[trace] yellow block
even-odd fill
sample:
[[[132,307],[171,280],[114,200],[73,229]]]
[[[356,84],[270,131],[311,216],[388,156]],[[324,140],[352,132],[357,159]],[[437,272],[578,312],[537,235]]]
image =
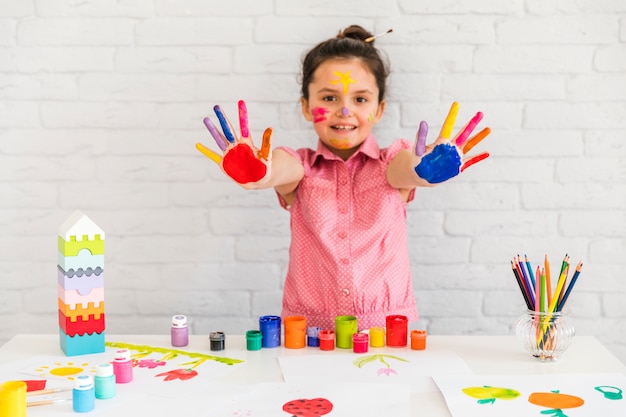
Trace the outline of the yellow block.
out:
[[[77,241],[75,236],[70,236],[70,242],[66,241],[62,236],[58,236],[58,250],[65,256],[77,256],[78,252],[83,249],[88,249],[92,255],[104,255],[104,240],[100,240],[100,235],[95,235],[95,240],[88,240],[88,236],[84,235],[82,241]]]
[[[80,304],[76,304],[74,309],[72,309],[59,298],[58,303],[59,310],[67,317],[72,321],[75,322],[78,316],[82,316],[82,319],[85,321],[89,319],[89,315],[94,315],[94,319],[98,320],[100,317],[100,315],[104,313],[104,302],[99,302],[96,307],[93,302],[88,302],[86,309]]]

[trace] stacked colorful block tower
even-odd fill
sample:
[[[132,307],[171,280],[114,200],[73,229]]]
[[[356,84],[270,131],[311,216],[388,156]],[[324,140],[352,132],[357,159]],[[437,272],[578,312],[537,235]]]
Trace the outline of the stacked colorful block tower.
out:
[[[105,336],[104,291],[103,285],[104,271],[104,248],[105,234],[91,219],[79,211],[75,211],[60,227],[58,239],[58,308],[60,343],[63,352],[68,356],[72,356],[95,353],[105,352]]]

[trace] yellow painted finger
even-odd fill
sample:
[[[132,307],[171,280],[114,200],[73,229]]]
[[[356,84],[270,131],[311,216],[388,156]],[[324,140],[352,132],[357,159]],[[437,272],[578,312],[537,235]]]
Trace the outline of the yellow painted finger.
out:
[[[272,128],[268,128],[263,132],[262,146],[258,154],[258,157],[267,161],[268,159],[269,154],[271,146],[271,137],[273,130]]]
[[[199,151],[204,155],[219,165],[221,163],[222,157],[218,154],[200,143],[196,143],[196,147],[198,151]]]
[[[464,154],[468,153],[471,149],[479,143],[487,136],[491,133],[491,129],[488,127],[481,131],[473,137],[465,144],[463,148],[463,152]]]
[[[440,137],[448,140],[451,136],[454,126],[459,109],[459,105],[457,102],[453,102],[441,130]]]

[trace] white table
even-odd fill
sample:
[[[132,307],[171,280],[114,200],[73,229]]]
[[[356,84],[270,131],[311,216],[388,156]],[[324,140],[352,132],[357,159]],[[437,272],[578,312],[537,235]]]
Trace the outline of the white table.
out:
[[[569,348],[558,362],[550,363],[541,363],[536,361],[522,349],[520,343],[515,336],[428,336],[427,349],[453,352],[463,359],[474,373],[490,375],[566,374],[571,373],[626,373],[626,367],[593,336],[576,336]],[[319,352],[315,348],[293,349],[280,347],[271,349],[263,349],[249,356],[247,366],[239,368],[224,379],[231,382],[243,381],[248,382],[282,382],[282,374],[277,360],[278,356],[305,355]],[[17,335],[0,348],[0,368],[5,364],[41,355],[62,355],[59,345],[59,335]],[[430,393],[414,393],[411,398],[412,416],[450,416],[442,394],[438,392]],[[208,336],[192,335],[186,350],[228,356],[229,350],[245,350],[245,338],[241,336],[226,336],[226,350],[219,352],[211,352]],[[107,335],[107,341],[118,341],[155,346],[170,347],[170,335]],[[28,413],[29,417],[49,415],[45,410],[57,405],[42,407],[29,407]],[[77,416],[74,412],[58,413],[53,415]],[[338,350],[337,354],[350,351]],[[394,350],[405,348],[384,348]],[[6,380],[0,374],[0,381]]]

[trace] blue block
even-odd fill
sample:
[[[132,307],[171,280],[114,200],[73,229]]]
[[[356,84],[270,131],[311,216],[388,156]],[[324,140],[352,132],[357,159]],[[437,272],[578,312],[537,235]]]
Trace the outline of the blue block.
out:
[[[73,356],[98,353],[103,353],[105,350],[105,332],[100,333],[86,334],[82,336],[77,335],[72,337],[68,335],[59,327],[60,343],[61,348],[66,355],[67,356]]]

